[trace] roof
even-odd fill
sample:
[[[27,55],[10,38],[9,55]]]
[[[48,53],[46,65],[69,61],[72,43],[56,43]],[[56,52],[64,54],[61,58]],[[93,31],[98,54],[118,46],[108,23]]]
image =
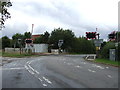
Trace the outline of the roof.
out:
[[[32,38],[34,41],[36,37],[37,38],[41,36],[40,34],[36,35],[32,35]]]

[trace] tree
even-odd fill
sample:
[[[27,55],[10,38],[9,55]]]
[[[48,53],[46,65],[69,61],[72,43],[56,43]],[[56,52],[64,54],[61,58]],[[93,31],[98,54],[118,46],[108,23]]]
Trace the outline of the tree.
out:
[[[10,47],[10,40],[7,36],[3,36],[5,37],[2,37],[2,49],[5,49],[5,47]]]
[[[43,32],[45,33],[43,34],[39,37],[34,40],[34,43],[40,43],[38,44],[43,43],[48,44],[48,42],[50,34],[46,31],[47,32]]]
[[[24,40],[24,35],[20,34],[21,33],[17,33],[13,35],[12,38],[14,45],[13,43],[14,47],[19,47],[20,45],[18,43],[18,39],[21,39],[21,45],[23,46],[24,43],[23,38]]]
[[[31,33],[29,32],[25,32],[24,35],[24,39],[31,38]]]
[[[49,41],[50,44],[54,44],[53,48],[58,49],[58,42],[59,40],[63,40],[62,50],[63,49],[67,50],[65,51],[70,51],[72,47],[72,43],[73,45],[72,41],[73,41],[75,36],[73,32],[71,30],[67,29],[65,29],[65,30],[61,28],[56,28],[58,29],[54,29],[54,31],[52,31]]]
[[[74,43],[73,47],[72,48],[72,52],[75,53],[88,54],[95,53],[95,48],[94,44],[92,40],[86,40],[86,38],[84,37],[80,37],[78,38],[76,37],[73,43]]]
[[[8,11],[7,7],[11,7],[12,5],[12,4],[9,0],[9,2],[4,1],[6,0],[1,0],[3,1],[0,1],[0,12],[2,17],[0,19],[0,24],[1,22],[0,26],[0,30],[4,27],[4,23],[6,19],[11,18],[10,13]]]
[[[101,58],[107,58],[108,60],[109,56],[109,50],[111,49],[115,49],[115,43],[113,42],[107,42],[107,43],[102,49],[100,52],[101,56]]]

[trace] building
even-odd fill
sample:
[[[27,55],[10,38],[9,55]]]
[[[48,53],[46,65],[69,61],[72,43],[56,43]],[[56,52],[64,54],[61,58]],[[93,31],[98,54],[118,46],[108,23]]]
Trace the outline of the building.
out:
[[[39,34],[37,35],[32,35],[32,40],[34,40],[42,35]]]

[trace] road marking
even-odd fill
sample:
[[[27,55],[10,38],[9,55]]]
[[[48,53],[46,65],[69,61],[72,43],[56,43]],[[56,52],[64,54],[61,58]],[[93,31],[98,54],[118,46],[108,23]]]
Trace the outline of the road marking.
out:
[[[81,62],[83,64],[87,64],[85,62]]]
[[[38,74],[40,73],[36,70],[33,70]]]
[[[44,84],[42,85],[46,87],[48,85]]]
[[[35,73],[31,71],[28,69],[28,72],[32,74],[36,74]]]
[[[94,64],[92,64],[92,67],[95,67],[100,69],[104,69],[104,67]]]
[[[67,63],[67,65],[72,65],[72,63]]]
[[[101,66],[97,66],[98,68],[103,69],[105,68]]]
[[[29,62],[28,60],[27,65]]]
[[[43,77],[44,80],[50,84],[52,84],[52,82],[47,79],[48,78]]]
[[[30,69],[26,66],[25,64],[25,68],[28,69]]]
[[[82,67],[78,65],[79,66],[74,66],[77,68],[82,68]]]
[[[14,70],[25,69],[24,67],[21,67],[17,68],[2,68],[2,70]]]
[[[110,75],[106,75],[110,78],[112,78],[112,76]]]
[[[39,72],[36,70],[30,65],[33,61],[29,61],[27,62],[28,65],[27,66],[25,66],[26,69],[29,69],[30,68],[33,71],[32,73],[30,70],[29,71],[31,74],[35,74],[35,73],[39,74]],[[34,73],[34,72],[36,72]],[[27,67],[28,66],[28,67]]]
[[[105,67],[108,69],[110,67]]]
[[[37,78],[41,81],[44,81],[40,78]]]
[[[36,71],[29,65],[28,66],[32,71]]]
[[[97,72],[90,69],[87,70],[91,72]]]

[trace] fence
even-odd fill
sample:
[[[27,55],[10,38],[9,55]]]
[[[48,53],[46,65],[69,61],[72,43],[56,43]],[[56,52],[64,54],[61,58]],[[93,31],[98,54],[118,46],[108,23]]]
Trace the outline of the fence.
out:
[[[12,52],[10,53],[14,52],[16,53],[20,52],[20,48],[5,48],[5,52]],[[21,52],[25,52],[25,49],[23,48],[22,47]]]

